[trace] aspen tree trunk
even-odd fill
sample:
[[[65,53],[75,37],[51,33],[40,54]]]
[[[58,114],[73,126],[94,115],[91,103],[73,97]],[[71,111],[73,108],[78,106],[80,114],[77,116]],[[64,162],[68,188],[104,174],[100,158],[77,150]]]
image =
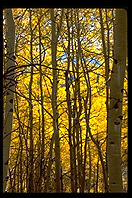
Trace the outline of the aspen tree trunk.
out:
[[[19,175],[20,173],[19,179],[20,177],[19,181],[20,179],[20,192],[24,191],[23,190],[23,183],[22,178],[23,174],[22,170],[23,172],[22,167],[23,163],[22,165],[23,150],[23,141],[22,140],[23,128],[20,121],[19,109],[18,102],[18,98],[17,93],[15,97],[16,101],[16,105],[14,106],[17,107],[13,109],[15,109],[15,111],[19,124],[19,137],[20,147],[19,162],[20,166],[20,170],[19,173],[20,171]],[[18,185],[19,187],[19,182]]]
[[[77,148],[77,153],[78,169],[78,175],[79,189],[81,193],[82,191],[82,168],[81,163],[82,165],[81,150],[81,145],[80,147],[81,143],[80,136],[81,131],[80,122],[80,118],[82,110],[81,98],[80,91],[80,81],[79,70],[80,56],[81,50],[80,33],[79,16],[78,9],[76,10],[75,21],[77,29],[77,45],[76,60],[77,60],[76,65],[77,79],[76,77],[75,85],[76,89],[75,87],[76,102],[79,104],[79,108],[76,107],[77,109],[76,108],[77,112],[76,110],[77,115],[76,122],[76,132]]]
[[[87,128],[86,129],[89,133],[89,137],[90,135],[91,139],[96,146],[98,150],[99,157],[101,162],[103,173],[103,177],[104,181],[105,189],[107,189],[107,178],[106,174],[105,165],[103,158],[102,151],[101,153],[101,148],[99,143],[98,140],[95,139],[92,134],[90,129],[89,122],[90,113],[91,105],[91,89],[89,75],[85,61],[84,60],[85,68],[85,69],[84,69],[84,66],[83,69],[84,75],[87,85],[87,92],[88,90],[86,100],[84,100],[85,112],[86,126]],[[88,114],[87,111],[87,103],[89,99],[89,105]],[[86,71],[84,70],[87,69],[86,70]]]
[[[60,147],[59,136],[58,119],[57,99],[57,77],[58,79],[57,68],[56,56],[57,50],[57,37],[56,33],[55,22],[54,9],[50,9],[51,19],[51,32],[52,36],[51,43],[52,61],[53,77],[52,97],[52,101],[53,117],[53,125],[55,136],[55,175],[56,179],[55,180],[56,188],[56,192],[60,192],[61,191],[60,178],[61,174],[60,157]]]
[[[75,182],[74,183],[74,192],[77,192],[78,181],[77,178],[77,170],[76,155],[76,144],[75,129],[75,119],[74,119],[76,115],[75,116],[76,112],[76,101],[75,88],[74,88],[72,83],[72,87],[74,91],[74,102],[72,114],[73,120],[73,173]],[[74,66],[75,68],[74,61],[74,48],[73,44],[74,36],[74,30],[73,26],[74,16],[72,8],[71,11],[71,19],[70,17],[72,30],[71,36],[71,40],[72,54],[72,68],[74,77],[75,79],[75,71]]]
[[[99,159],[98,157],[97,166],[96,179],[96,183],[95,192],[98,193],[98,189],[99,181]]]
[[[67,100],[68,112],[68,120],[69,124],[68,129],[69,142],[70,150],[70,167],[71,171],[70,169],[71,173],[71,191],[74,192],[74,180],[73,176],[74,178],[73,171],[73,150],[72,139],[71,128],[72,130],[71,125],[71,107],[70,94],[68,82],[68,73],[67,71],[65,76],[66,80],[66,96]]]
[[[9,71],[10,79],[11,80],[6,80],[5,78],[7,89],[6,98],[5,111],[3,135],[3,193],[6,189],[7,175],[8,171],[9,153],[11,137],[12,128],[13,110],[14,92],[13,92],[15,89],[15,76],[14,69],[11,73],[10,70],[14,66],[15,69],[14,53],[15,39],[15,26],[11,9],[5,9],[6,27],[7,48],[7,62],[6,69],[6,73],[7,75]],[[8,75],[7,76],[8,78]]]
[[[106,48],[105,35],[105,31],[103,21],[102,13],[102,9],[99,9],[100,16],[101,32],[102,39],[103,53],[105,61],[105,79],[106,83],[109,77],[109,36],[108,21],[106,20],[107,26],[107,46]],[[108,120],[109,112],[109,89],[107,85],[106,88],[106,103],[107,119],[106,117],[107,121],[107,125],[106,134],[108,137],[109,118]],[[106,177],[105,179],[106,183],[105,188],[105,192],[108,192],[108,177],[107,172],[108,174],[107,163],[107,154],[108,142],[108,138],[106,141],[106,169],[105,167]],[[106,11],[106,19],[107,19],[107,9]]]
[[[106,166],[107,182],[107,189],[106,189],[108,193],[108,163],[107,159],[108,159],[107,155],[108,151],[108,135],[109,119],[109,105],[110,91],[109,86],[106,86],[106,103],[107,119],[107,124],[106,137],[107,135],[106,140]],[[107,82],[109,78],[109,64],[110,48],[110,44],[109,31],[110,31],[108,22],[108,18],[107,9],[105,10],[106,14],[106,18],[107,34],[107,47],[106,45],[107,49],[107,57],[106,61],[105,65],[106,63],[105,70],[105,76],[106,80],[105,78],[106,82]]]
[[[30,129],[29,127],[30,135],[30,147],[29,152],[30,164],[29,179],[29,183],[28,192],[32,192],[34,191],[34,187],[33,174],[34,169],[33,160],[33,111],[32,96],[32,91],[33,75],[33,64],[31,67],[31,72],[29,86],[29,125]],[[33,38],[32,23],[32,12],[30,9],[29,15],[30,13],[29,18],[30,19],[29,22],[31,35],[30,44],[30,51],[31,59],[31,63],[33,63],[32,44]]]
[[[88,184],[87,189],[89,194],[91,188],[91,184],[92,172],[92,167],[91,154],[90,142],[88,140],[88,146],[89,160],[89,173]]]
[[[89,183],[91,179],[91,160],[90,162],[91,158],[91,153],[89,149],[90,147],[88,134],[89,130],[89,117],[90,109],[89,112],[87,108],[88,106],[88,99],[89,95],[88,86],[87,88],[87,93],[86,100],[84,99],[83,98],[84,102],[85,117],[86,125],[86,135],[85,139],[84,152],[84,158],[83,167],[83,171],[82,186],[82,191],[84,191],[85,187],[85,183],[86,167],[87,153],[87,149],[88,149],[89,155],[89,176],[88,187],[87,187],[88,189],[87,189],[89,193],[89,189],[90,184]],[[83,69],[84,73],[86,81],[87,81],[87,86],[88,84],[88,78],[87,80],[86,74],[84,68]],[[87,147],[88,145],[88,148]]]
[[[67,8],[67,13],[66,18],[67,22],[68,34],[68,47],[67,51],[68,55],[68,60],[67,71],[65,72],[65,76],[66,92],[67,107],[68,109],[68,125],[69,123],[68,129],[69,139],[70,155],[70,161],[71,177],[71,191],[74,192],[74,177],[73,162],[73,151],[72,136],[72,119],[71,115],[72,115],[71,107],[71,103],[70,90],[69,91],[70,86],[68,82],[68,74],[70,66],[70,30],[69,19],[68,10]]]
[[[82,189],[84,192],[85,186],[85,184],[88,192],[90,191],[91,183],[91,173],[92,169],[91,164],[91,155],[89,139],[90,136],[89,135],[90,128],[89,125],[89,120],[91,108],[91,88],[89,74],[87,66],[84,58],[82,54],[81,55],[81,64],[83,69],[83,73],[87,86],[87,92],[86,99],[83,98],[84,102],[84,109],[86,125],[86,133],[84,149],[84,154],[83,171],[83,176]],[[86,168],[87,152],[87,146],[88,146],[89,162],[89,178],[87,183],[85,182]],[[84,60],[84,65],[83,63]]]
[[[46,173],[47,173],[46,176],[45,188],[45,192],[48,192],[49,187],[50,183],[50,178],[52,163],[53,163],[52,158],[52,154],[54,139],[54,132],[51,139],[50,145],[49,154],[48,152],[49,158],[48,165]]]
[[[45,130],[44,132],[45,126],[44,111],[44,97],[43,92],[42,79],[42,75],[41,70],[42,72],[41,64],[42,60],[41,55],[42,57],[41,52],[42,54],[41,45],[41,31],[40,22],[41,16],[40,14],[39,25],[39,50],[40,66],[40,87],[41,101],[41,105],[42,121],[42,134],[41,132],[42,136],[41,150],[41,154],[40,169],[40,179],[39,184],[42,185],[42,175],[43,177],[45,173],[44,166],[45,160],[44,162],[45,158],[44,160],[45,146]]]
[[[127,14],[125,10],[123,9],[117,9],[116,12],[116,16],[114,28],[114,59],[113,70],[111,78],[110,89],[110,104],[109,121],[108,142],[108,164],[109,186],[109,192],[122,192],[123,190],[122,184],[121,163],[121,131],[122,109],[123,88],[126,60],[126,45],[127,40],[126,36],[127,26]]]

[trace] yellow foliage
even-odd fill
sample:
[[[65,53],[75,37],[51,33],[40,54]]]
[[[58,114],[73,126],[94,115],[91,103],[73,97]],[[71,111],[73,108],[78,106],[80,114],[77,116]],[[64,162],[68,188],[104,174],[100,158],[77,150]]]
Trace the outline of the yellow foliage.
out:
[[[29,85],[31,74],[31,54],[30,52],[31,48],[30,44],[31,34],[29,26],[29,9],[21,8],[14,8],[13,11],[14,19],[16,27],[17,43],[16,48],[16,73],[19,74],[17,77],[16,93],[14,101],[14,106],[11,147],[10,152],[10,170],[15,171],[14,167],[17,163],[18,158],[20,158],[20,149],[22,149],[23,192],[27,192],[27,179],[25,177],[29,161],[30,136],[29,117],[29,103],[32,102],[33,108],[33,140],[34,168],[40,163],[40,154],[42,150],[42,103],[42,93],[43,95],[44,117],[44,136],[45,150],[44,157],[47,169],[49,161],[49,155],[51,139],[54,132],[53,127],[52,90],[53,84],[51,45],[51,25],[49,9],[43,8],[33,8],[32,11],[33,45],[33,68],[32,101],[29,101]],[[98,19],[100,10],[96,9],[78,8],[80,19],[79,25],[80,29],[80,38],[77,38],[77,13],[72,10],[73,14],[69,21],[71,26],[73,19],[73,32],[70,26],[70,65],[68,77],[71,75],[75,74],[75,78],[69,86],[70,99],[72,110],[73,112],[74,102],[76,96],[76,105],[78,113],[79,111],[79,101],[77,75],[77,58],[79,59],[79,70],[80,92],[82,111],[79,120],[81,130],[79,140],[82,144],[78,144],[82,150],[82,158],[84,161],[84,152],[87,124],[85,119],[84,98],[85,100],[90,88],[87,85],[84,73],[84,69],[88,71],[91,89],[91,105],[89,121],[89,127],[94,138],[102,143],[101,149],[104,161],[106,161],[105,157],[106,151],[107,112],[106,109],[106,93],[105,70],[105,63],[102,51],[102,45],[100,28],[100,24]],[[60,143],[61,163],[63,173],[68,175],[63,177],[65,187],[67,192],[71,192],[70,183],[70,152],[68,128],[69,124],[66,96],[65,73],[67,69],[68,61],[67,56],[68,52],[68,33],[67,24],[65,20],[67,11],[65,8],[60,35],[58,41],[56,58],[58,71],[57,86],[57,106],[59,118],[58,119]],[[88,133],[88,139],[90,146],[91,157],[87,149],[86,170],[86,175],[88,175],[90,156],[91,158],[92,173],[91,182],[95,182],[93,177],[94,167],[97,168],[98,158],[98,152]],[[42,50],[41,59],[43,60],[41,64],[42,84],[42,92],[41,94],[40,79],[40,58],[38,21],[39,17],[37,16],[41,16],[41,21],[40,19]],[[112,56],[113,34],[111,30],[110,35],[110,50],[109,69],[112,70],[113,62]],[[126,94],[124,91],[123,106],[123,119],[127,119],[127,99]],[[122,142],[122,155],[124,154],[122,160],[123,162],[127,161],[125,153],[127,150],[127,140],[125,137]],[[127,136],[128,130],[127,124],[124,120],[122,127],[122,138]],[[53,144],[52,154],[53,163],[50,180],[51,184],[54,183],[51,178],[54,178],[54,149],[55,145]],[[56,17],[56,32],[59,27],[59,22],[60,12],[56,7],[55,11]],[[104,185],[100,180],[99,183],[98,192],[104,192]],[[72,145],[73,143],[73,123],[75,118],[72,114],[71,119],[72,128],[71,133]],[[111,27],[112,12],[108,10],[109,23],[109,27]],[[103,178],[101,163],[99,162],[99,178]],[[106,21],[105,22],[106,16],[105,9],[103,9],[103,13],[104,27],[107,28]],[[127,91],[128,83],[126,78],[124,84],[124,89]],[[97,59],[101,64],[98,68],[96,63],[91,61]],[[78,39],[83,40],[79,42],[82,50],[78,49]],[[90,102],[88,98],[87,108],[90,109]],[[62,61],[62,55],[66,55],[65,61]],[[98,82],[96,81],[98,72],[100,74]],[[75,144],[77,144],[77,134],[75,134]],[[14,181],[18,182],[18,177],[14,176]],[[90,192],[94,193],[94,188],[91,187]],[[39,175],[35,175],[36,183]],[[43,186],[45,181],[43,177],[42,179]],[[81,55],[77,57],[79,50]],[[8,187],[12,186],[8,181]],[[88,58],[85,60],[86,66],[84,63],[84,58]],[[77,155],[77,145],[75,151]],[[75,96],[75,88],[77,90]],[[20,173],[18,169],[16,173]],[[23,18],[21,19],[22,14],[23,14]],[[35,169],[36,173],[37,174],[37,169]],[[75,61],[72,60],[74,57]]]

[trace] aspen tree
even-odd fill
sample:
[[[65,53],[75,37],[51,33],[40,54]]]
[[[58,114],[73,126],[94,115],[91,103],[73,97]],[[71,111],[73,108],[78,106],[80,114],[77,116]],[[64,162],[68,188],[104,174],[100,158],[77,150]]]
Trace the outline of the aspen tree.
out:
[[[88,70],[86,66],[85,61],[84,62],[84,66],[82,63],[84,77],[87,85],[87,92],[86,99],[83,98],[84,102],[85,117],[86,125],[86,136],[84,148],[84,155],[83,172],[83,183],[82,188],[84,192],[85,186],[86,184],[85,183],[86,167],[87,152],[87,148],[88,146],[89,158],[89,175],[87,187],[87,191],[90,192],[91,180],[91,154],[90,147],[89,138],[91,134],[90,131],[89,120],[91,108],[91,88],[89,74]],[[89,105],[89,109],[88,107]]]
[[[57,51],[57,36],[56,32],[55,23],[54,9],[50,9],[51,19],[51,33],[52,37],[51,42],[52,62],[53,75],[53,79],[52,96],[52,100],[53,118],[53,125],[55,136],[55,178],[56,188],[56,192],[60,192],[60,178],[61,174],[60,163],[60,147],[59,136],[58,119],[57,99],[57,80],[58,76],[57,72],[56,68],[57,69],[56,55]]]
[[[8,192],[85,192],[123,192],[116,186],[116,182],[120,182],[122,176],[123,184],[126,185],[126,174],[125,170],[127,161],[127,121],[126,109],[127,97],[126,91],[127,83],[127,75],[124,77],[123,54],[124,46],[124,37],[120,35],[123,30],[120,28],[124,23],[121,16],[117,15],[115,20],[115,13],[116,9],[83,9],[69,8],[64,10],[60,8],[48,9],[42,8],[38,9],[34,8],[18,9],[13,9],[13,16],[15,24],[15,45],[17,48],[14,52],[16,59],[16,66],[14,56],[10,56],[9,47],[9,34],[11,31],[7,34],[8,27],[4,12],[3,28],[4,82],[4,113],[6,117],[4,121],[4,125],[8,130],[3,138],[4,145],[3,150],[4,155],[3,160],[8,159],[3,167],[5,177],[9,174],[8,182],[4,181]],[[11,133],[11,145],[7,140],[10,136]],[[113,33],[115,29],[115,35],[113,40]],[[115,45],[113,50],[113,45],[115,39]],[[13,96],[13,91],[15,94],[15,100]],[[11,126],[12,118],[14,124]],[[114,51],[114,58],[111,51]],[[114,67],[112,64],[112,59],[114,62]],[[121,20],[123,24],[119,25]],[[122,87],[124,78],[124,87]],[[17,87],[15,84],[17,79]]]
[[[114,44],[113,71],[111,76],[110,89],[110,108],[109,112],[108,143],[108,164],[109,186],[109,192],[122,192],[123,190],[122,184],[121,163],[121,122],[122,110],[123,88],[125,71],[126,63],[126,46],[127,40],[126,36],[127,26],[127,14],[125,9],[117,9],[116,11],[116,15],[114,27]]]
[[[54,133],[53,133],[50,144],[50,147],[48,155],[49,155],[49,159],[46,174],[47,172],[46,177],[45,187],[45,191],[46,193],[49,189],[50,182],[49,184],[50,181],[51,169],[53,161],[52,158],[52,153],[54,140],[55,138],[54,137]]]
[[[70,154],[70,160],[71,182],[71,191],[74,192],[74,185],[75,187],[74,182],[75,182],[74,179],[73,161],[73,151],[72,136],[72,118],[71,114],[72,116],[71,106],[71,102],[70,89],[69,91],[70,86],[68,82],[68,76],[70,65],[70,30],[69,19],[69,15],[68,11],[69,11],[67,8],[66,19],[67,23],[68,35],[68,46],[67,53],[68,51],[68,56],[67,71],[65,72],[65,76],[66,92],[67,107],[68,109],[68,126],[69,124],[68,129],[69,140]]]
[[[101,149],[101,145],[100,147],[99,141],[94,138],[92,132],[91,134],[91,130],[89,124],[90,111],[91,107],[91,87],[90,82],[88,69],[87,69],[85,61],[84,60],[85,68],[84,70],[84,66],[83,69],[83,70],[85,78],[87,84],[87,88],[88,90],[86,100],[84,100],[85,112],[85,117],[87,125],[86,124],[87,128],[87,132],[89,132],[89,135],[91,139],[96,146],[98,151],[99,158],[101,162],[103,174],[103,178],[105,187],[105,192],[107,188],[107,176],[105,167],[105,163],[103,159],[103,155]],[[89,98],[89,105],[88,114],[87,111],[87,104]],[[86,76],[87,74],[87,78]],[[86,72],[85,70],[86,69]]]
[[[42,135],[41,150],[41,154],[40,169],[40,184],[43,184],[41,183],[42,181],[42,174],[43,174],[45,170],[43,170],[44,159],[45,147],[45,125],[44,110],[44,97],[43,93],[42,80],[42,72],[41,74],[42,68],[41,69],[42,59],[42,53],[41,44],[42,46],[41,39],[41,25],[40,27],[41,17],[42,13],[40,12],[39,22],[38,24],[39,28],[38,26],[39,30],[39,54],[40,68],[39,66],[40,72],[40,87],[41,101],[41,105],[42,119],[41,117],[42,121],[42,132],[40,133],[42,133],[41,137]]]
[[[77,153],[76,148],[76,129],[75,125],[76,119],[75,120],[76,114],[76,108],[77,110],[76,103],[75,87],[74,85],[74,88],[72,83],[72,87],[74,91],[74,102],[72,115],[73,117],[73,173],[75,182],[74,185],[74,192],[77,192],[78,181],[77,176],[77,169],[76,154]],[[72,51],[71,56],[72,64],[72,68],[74,77],[75,79],[75,69],[74,60],[75,56],[74,53],[75,55],[74,46],[74,39],[75,39],[74,35],[75,37],[74,32],[74,19],[75,17],[73,9],[71,9],[71,18],[70,16],[72,30],[71,35],[71,45]]]
[[[105,61],[105,79],[106,83],[107,83],[109,76],[109,36],[108,21],[106,20],[107,26],[107,45],[106,47],[105,34],[105,30],[103,22],[102,9],[99,9],[100,18],[101,30],[102,41],[103,53]],[[108,137],[109,118],[108,120],[109,110],[109,89],[107,85],[106,88],[106,103],[107,119],[107,125],[106,134]],[[106,171],[106,176],[105,180],[106,182],[105,189],[106,193],[108,191],[107,170],[107,154],[108,142],[106,139],[106,168],[105,173]],[[107,19],[107,9],[106,11],[106,19]]]
[[[7,79],[5,79],[6,87],[7,87],[5,107],[4,111],[5,111],[4,123],[3,136],[3,193],[6,189],[6,183],[8,179],[8,174],[7,176],[8,170],[9,155],[11,136],[12,128],[13,110],[14,99],[15,81],[15,72],[14,74],[15,66],[14,54],[15,42],[15,26],[11,9],[5,9],[6,26],[6,30],[7,48],[7,58],[6,71],[6,75]],[[14,70],[12,69],[14,66]],[[9,74],[9,79],[8,77]]]
[[[81,97],[80,90],[80,79],[79,70],[80,56],[81,50],[80,33],[79,16],[79,11],[80,10],[76,9],[75,19],[75,23],[77,30],[77,42],[76,59],[76,64],[75,69],[77,76],[76,74],[75,86],[75,90],[74,94],[75,98],[75,107],[76,111],[75,124],[76,137],[77,147],[77,155],[78,171],[78,177],[79,191],[82,192],[82,169],[81,165],[82,163],[81,148],[81,137],[80,139],[81,133],[80,118],[82,111]],[[76,107],[79,105],[79,108]]]
[[[29,148],[30,155],[29,153],[30,161],[30,166],[29,170],[30,168],[29,175],[29,183],[28,192],[32,192],[34,191],[33,176],[34,178],[33,171],[34,167],[33,160],[33,112],[32,95],[32,91],[33,75],[33,65],[31,67],[31,72],[29,86],[29,124],[30,130],[29,128],[30,134],[30,150]],[[30,41],[30,52],[31,60],[31,64],[33,64],[33,46],[32,47],[33,38],[32,21],[32,11],[30,8],[29,13],[29,23],[31,36]]]
[[[19,191],[19,185],[20,187],[20,192],[24,191],[23,190],[23,184],[22,177],[23,175],[22,164],[23,166],[22,161],[23,147],[22,135],[23,133],[23,127],[21,123],[20,118],[19,111],[18,98],[17,93],[15,96],[16,106],[14,106],[14,109],[18,120],[19,126],[19,134],[20,148],[19,165],[17,165],[21,167],[19,169],[18,167],[19,176],[18,181],[21,181],[19,182],[18,183],[18,193]]]

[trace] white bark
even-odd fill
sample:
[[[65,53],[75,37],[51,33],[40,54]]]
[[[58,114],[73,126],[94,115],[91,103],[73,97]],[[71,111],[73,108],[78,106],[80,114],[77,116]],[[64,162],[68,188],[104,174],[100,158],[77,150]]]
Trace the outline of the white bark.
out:
[[[15,36],[15,27],[12,14],[12,10],[10,9],[5,9],[6,26],[6,30],[7,48],[7,58],[6,73],[6,78],[11,78],[9,79],[5,79],[6,86],[7,90],[6,97],[6,102],[4,111],[5,115],[4,121],[3,132],[3,192],[5,191],[6,187],[7,177],[8,169],[9,153],[11,137],[12,128],[13,110],[14,91],[15,87],[15,75],[14,70],[10,72],[7,72],[8,71],[10,71],[13,66],[15,66],[14,58],[14,54]]]
[[[123,94],[122,92],[123,88],[125,71],[126,63],[126,47],[127,41],[126,37],[127,25],[127,15],[125,10],[121,9],[117,9],[116,12],[115,26],[114,33],[114,61],[113,70],[111,78],[110,89],[110,102],[109,117],[108,138],[108,164],[109,186],[109,192],[122,192],[123,190],[122,185],[121,164],[121,128],[122,106],[122,100]]]

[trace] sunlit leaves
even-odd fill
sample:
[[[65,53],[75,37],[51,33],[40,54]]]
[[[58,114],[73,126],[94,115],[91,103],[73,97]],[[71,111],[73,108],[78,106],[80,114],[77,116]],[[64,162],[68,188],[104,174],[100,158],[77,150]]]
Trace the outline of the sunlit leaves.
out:
[[[91,107],[89,120],[89,124],[93,137],[98,141],[101,146],[101,150],[104,162],[106,162],[106,143],[107,133],[106,135],[107,125],[106,98],[105,65],[105,62],[103,54],[101,38],[101,28],[99,20],[99,9],[75,8],[65,8],[60,32],[57,43],[57,52],[56,57],[58,77],[57,82],[58,95],[57,95],[59,119],[58,119],[60,135],[61,163],[63,175],[64,191],[71,192],[70,185],[70,159],[68,129],[68,108],[66,98],[66,88],[65,75],[68,65],[68,36],[67,17],[69,17],[70,47],[70,59],[68,76],[69,80],[69,89],[72,112],[73,113],[74,102],[76,97],[76,105],[78,113],[79,111],[79,97],[76,91],[77,84],[80,83],[80,95],[82,106],[82,111],[79,120],[81,131],[82,145],[82,158],[84,158],[84,150],[86,135],[86,130],[87,126],[85,118],[84,100],[86,100],[90,88],[87,83],[86,74],[88,71],[91,90]],[[34,74],[33,75],[32,91],[33,117],[33,122],[34,160],[35,173],[37,176],[39,169],[42,135],[42,118],[40,80],[40,74],[42,75],[43,99],[44,108],[45,146],[45,167],[48,166],[49,155],[51,139],[53,134],[53,130],[52,91],[53,81],[51,59],[51,21],[49,12],[49,8],[32,8],[32,17],[33,39],[32,46]],[[31,38],[29,26],[29,8],[14,8],[13,12],[16,29],[16,75],[17,83],[15,93],[17,97],[15,97],[15,106],[13,116],[13,127],[10,154],[10,166],[12,173],[12,180],[18,182],[18,178],[15,174],[15,166],[18,166],[20,149],[22,149],[22,167],[23,191],[26,192],[27,188],[26,177],[29,158],[29,101],[29,87],[31,68],[30,40]],[[98,189],[99,192],[104,192],[103,176],[101,164],[99,159],[97,147],[88,136],[91,152],[91,160],[87,153],[86,168],[86,180],[89,180],[89,175],[90,159],[92,166],[91,187],[90,192],[95,192],[95,187],[97,180],[97,163],[98,165],[99,178],[98,180],[99,184]],[[113,29],[114,9],[107,9],[107,21],[105,8],[102,13],[105,31],[106,45],[109,28],[109,58],[109,76],[111,77],[113,62]],[[122,159],[124,170],[127,159],[126,155],[127,151],[127,95],[127,72],[126,74],[123,93],[124,95],[123,101],[122,134]],[[56,28],[56,33],[59,28],[62,8],[55,8]],[[50,180],[51,184],[50,188],[54,191],[54,170],[55,166],[54,161],[54,149],[55,145],[53,145],[53,154],[52,159],[53,163]],[[39,24],[41,33],[41,47],[39,41]],[[72,133],[74,128],[73,123],[75,118],[72,113]],[[88,101],[87,108],[90,109],[90,101]],[[80,42],[81,51],[79,48],[78,42]],[[77,11],[79,18],[77,24]],[[80,35],[78,39],[78,27]],[[77,64],[80,66],[77,71]],[[41,58],[40,55],[40,47],[41,49]],[[5,30],[5,22],[4,24],[4,32]],[[78,57],[78,52],[81,55]],[[17,169],[17,174],[20,172]],[[77,79],[78,75],[79,83]],[[44,179],[43,184],[44,187]]]

